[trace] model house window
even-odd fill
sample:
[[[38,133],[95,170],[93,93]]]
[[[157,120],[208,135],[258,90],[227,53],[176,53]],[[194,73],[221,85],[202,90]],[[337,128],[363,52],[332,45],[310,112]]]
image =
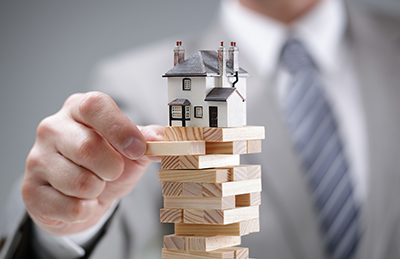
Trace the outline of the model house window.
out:
[[[195,106],[195,112],[194,117],[197,118],[202,118],[203,116],[203,107],[201,106]]]
[[[182,107],[180,106],[172,106],[172,118],[177,119],[183,118],[182,117]]]
[[[183,81],[183,90],[186,91],[190,91],[191,89],[191,79],[187,78],[184,78]]]
[[[190,106],[185,106],[185,117],[186,119],[190,119]]]

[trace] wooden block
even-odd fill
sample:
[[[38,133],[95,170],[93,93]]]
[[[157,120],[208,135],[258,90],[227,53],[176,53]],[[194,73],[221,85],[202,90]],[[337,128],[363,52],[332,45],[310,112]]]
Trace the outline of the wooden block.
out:
[[[179,223],[175,224],[175,235],[185,235],[206,236],[212,236],[216,235],[221,236],[241,236],[256,232],[259,232],[260,227],[259,222],[259,218],[255,219],[247,220],[231,224],[223,225],[191,224]]]
[[[234,258],[237,259],[248,259],[249,257],[249,250],[248,248],[236,247],[232,247],[228,248],[223,248],[220,250],[224,251],[222,250],[230,251],[234,251]]]
[[[256,192],[254,193],[250,193],[238,195],[236,195],[236,207],[253,206],[257,206],[261,204],[261,194],[260,192]]]
[[[227,167],[241,164],[240,163],[240,155],[205,155],[203,156],[167,156],[163,157],[161,161],[161,165],[162,169],[201,169],[217,167]]]
[[[238,181],[247,180],[248,176],[248,171],[247,166],[237,166],[230,168],[231,175],[230,176],[230,181]]]
[[[241,237],[239,236],[211,236],[207,237],[201,236],[186,236],[184,237],[185,243],[185,250],[188,251],[202,251],[206,252],[211,251],[218,249],[242,244],[241,243]]]
[[[248,253],[248,248],[233,247],[223,248],[207,252],[188,251],[167,249],[164,248],[162,251],[162,259],[248,259]],[[243,250],[247,250],[247,256],[247,257],[243,257],[246,253],[241,251]],[[239,258],[238,256],[243,256]]]
[[[213,127],[203,129],[203,137],[205,141],[210,142],[227,142],[231,141],[250,140],[259,140],[265,138],[265,130],[263,126],[245,126],[247,127],[227,128],[211,128]]]
[[[255,153],[261,153],[262,151],[262,144],[261,140],[248,140],[247,143],[247,152],[248,154]]]
[[[147,149],[144,155],[151,156],[168,156],[189,155],[205,155],[205,141],[154,141],[152,142],[147,142]]]
[[[262,187],[261,184],[261,179],[249,179],[251,180],[237,181],[233,182],[217,183],[203,183],[203,196],[209,197],[216,196],[228,196],[244,194],[254,192],[261,192]]]
[[[201,183],[182,183],[183,185],[183,189],[182,196],[187,197],[193,196],[194,197],[202,197],[203,190],[202,185]]]
[[[262,174],[261,170],[261,166],[259,165],[250,165],[246,166],[247,168],[248,173],[247,176],[248,174],[248,179],[260,179]]]
[[[246,154],[247,152],[247,141],[233,141],[229,142],[206,142],[206,154]]]
[[[183,210],[183,223],[192,224],[203,224],[204,222],[204,210],[194,209],[187,209]]]
[[[159,170],[159,182],[187,182],[216,183],[225,182],[229,181],[230,169],[216,169],[194,170],[179,170]]]
[[[165,223],[183,223],[183,210],[181,209],[161,209],[160,212],[160,222]]]
[[[165,236],[164,237],[164,248],[168,249],[185,250],[185,240],[183,236],[169,235]]]
[[[250,206],[248,207],[241,207],[233,209],[226,210],[210,209],[206,209],[204,212],[204,224],[224,224],[222,225],[230,224],[246,220],[254,219],[259,218],[259,206]]]
[[[163,182],[162,185],[162,195],[165,196],[182,196],[183,190],[183,183],[177,182]]]
[[[162,259],[234,259],[235,254],[234,250],[230,251],[224,250],[216,250],[208,252],[182,251],[184,250],[174,250],[162,249]]]
[[[225,197],[164,197],[164,208],[171,209],[219,209],[223,210],[235,208],[235,196],[229,196]]]
[[[201,127],[165,127],[164,130],[164,140],[167,141],[188,141],[203,140],[203,128]]]
[[[250,179],[260,179],[261,177],[261,166],[259,165],[237,165],[239,166],[229,167],[224,168],[230,170],[229,181],[240,181]]]

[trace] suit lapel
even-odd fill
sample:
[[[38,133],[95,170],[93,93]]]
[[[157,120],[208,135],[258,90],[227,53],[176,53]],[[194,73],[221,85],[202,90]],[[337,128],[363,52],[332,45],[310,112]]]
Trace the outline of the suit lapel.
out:
[[[373,21],[371,17],[367,17],[353,7],[349,5],[350,18],[349,39],[354,51],[354,56],[358,73],[359,83],[362,93],[362,98],[366,119],[369,150],[368,154],[369,166],[369,185],[367,201],[363,211],[366,229],[360,249],[361,258],[386,258],[385,252],[389,246],[398,217],[400,208],[398,200],[399,194],[399,164],[400,104],[398,98],[400,94],[400,50],[400,43],[395,41],[395,33],[399,33],[398,29],[390,27],[397,24],[389,23],[385,24],[384,20]]]

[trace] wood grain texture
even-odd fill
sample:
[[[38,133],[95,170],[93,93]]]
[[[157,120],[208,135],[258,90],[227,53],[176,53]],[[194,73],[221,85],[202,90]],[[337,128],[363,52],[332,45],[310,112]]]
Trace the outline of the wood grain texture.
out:
[[[231,141],[250,140],[260,140],[265,138],[265,130],[263,126],[244,126],[246,127],[230,128],[203,128],[203,137],[205,141],[210,142],[227,142]]]
[[[240,165],[236,166],[223,168],[230,170],[230,172],[229,181],[240,181],[250,179],[260,179],[261,177],[261,166],[259,165]]]
[[[160,222],[165,223],[183,223],[183,210],[181,209],[165,209],[165,208],[160,210]]]
[[[162,259],[235,259],[235,252],[234,250],[230,251],[224,250],[216,250],[208,252],[196,252],[192,251],[174,250],[164,249],[166,248],[162,249]]]
[[[229,248],[222,248],[221,251],[225,250],[228,251],[234,251],[234,258],[237,259],[248,259],[249,257],[249,250],[248,248],[238,247],[231,247]]]
[[[189,155],[205,155],[205,141],[154,141],[152,142],[146,142],[147,149],[144,155],[149,156],[168,156]]]
[[[194,209],[187,209],[183,210],[183,222],[189,224],[202,224],[204,221],[204,210]]]
[[[164,140],[167,141],[188,141],[203,140],[203,128],[201,127],[165,127],[164,130]]]
[[[240,155],[205,155],[203,156],[168,156],[162,157],[161,164],[162,169],[199,169],[214,168],[234,166],[240,164]]]
[[[219,209],[223,210],[235,208],[235,196],[219,197],[174,197],[168,196],[170,197],[164,197],[164,208],[171,209]]]
[[[260,140],[248,140],[247,143],[247,152],[248,154],[257,153],[261,153],[262,151],[262,141]]]
[[[238,195],[236,195],[236,207],[255,206],[257,206],[261,204],[261,193],[259,192],[253,192],[255,193],[250,193]]]
[[[248,180],[238,181],[233,182],[217,183],[203,183],[203,196],[207,197],[220,196],[224,196],[222,197],[228,196],[237,195],[254,192],[261,192],[262,186],[261,179],[252,179]]]
[[[162,185],[162,195],[165,196],[182,196],[183,190],[183,183],[177,182],[163,182]]]
[[[194,170],[179,170],[159,170],[159,182],[183,182],[206,183],[218,183],[225,182],[229,181],[230,171],[229,169],[216,169]]]
[[[229,142],[206,142],[206,154],[246,154],[247,152],[247,141],[233,141]]]
[[[227,210],[218,210],[216,209],[212,210],[210,209],[204,210],[204,224],[224,224],[222,225],[230,224],[246,220],[254,219],[259,218],[259,206],[250,206],[248,207],[241,207],[233,209]]]
[[[164,248],[169,249],[181,250],[185,250],[185,238],[182,236],[170,235],[166,235],[168,236],[164,236]]]
[[[191,224],[179,223],[175,224],[175,235],[183,235],[204,236],[217,236],[215,235],[224,236],[243,236],[252,233],[259,232],[260,227],[259,222],[258,218],[225,225],[220,225],[198,224]]]

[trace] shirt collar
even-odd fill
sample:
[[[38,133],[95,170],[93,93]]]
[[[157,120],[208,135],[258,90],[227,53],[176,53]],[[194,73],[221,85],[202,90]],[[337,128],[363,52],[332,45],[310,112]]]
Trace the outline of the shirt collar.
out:
[[[236,41],[240,50],[254,66],[257,73],[266,74],[273,74],[276,70],[279,61],[281,49],[283,45],[289,37],[295,37],[304,43],[310,54],[322,71],[331,71],[336,68],[338,53],[345,28],[346,20],[344,5],[341,0],[325,0],[320,3],[305,15],[291,25],[286,25],[241,6],[237,0],[222,0],[221,17],[222,25],[227,32],[228,36]]]

